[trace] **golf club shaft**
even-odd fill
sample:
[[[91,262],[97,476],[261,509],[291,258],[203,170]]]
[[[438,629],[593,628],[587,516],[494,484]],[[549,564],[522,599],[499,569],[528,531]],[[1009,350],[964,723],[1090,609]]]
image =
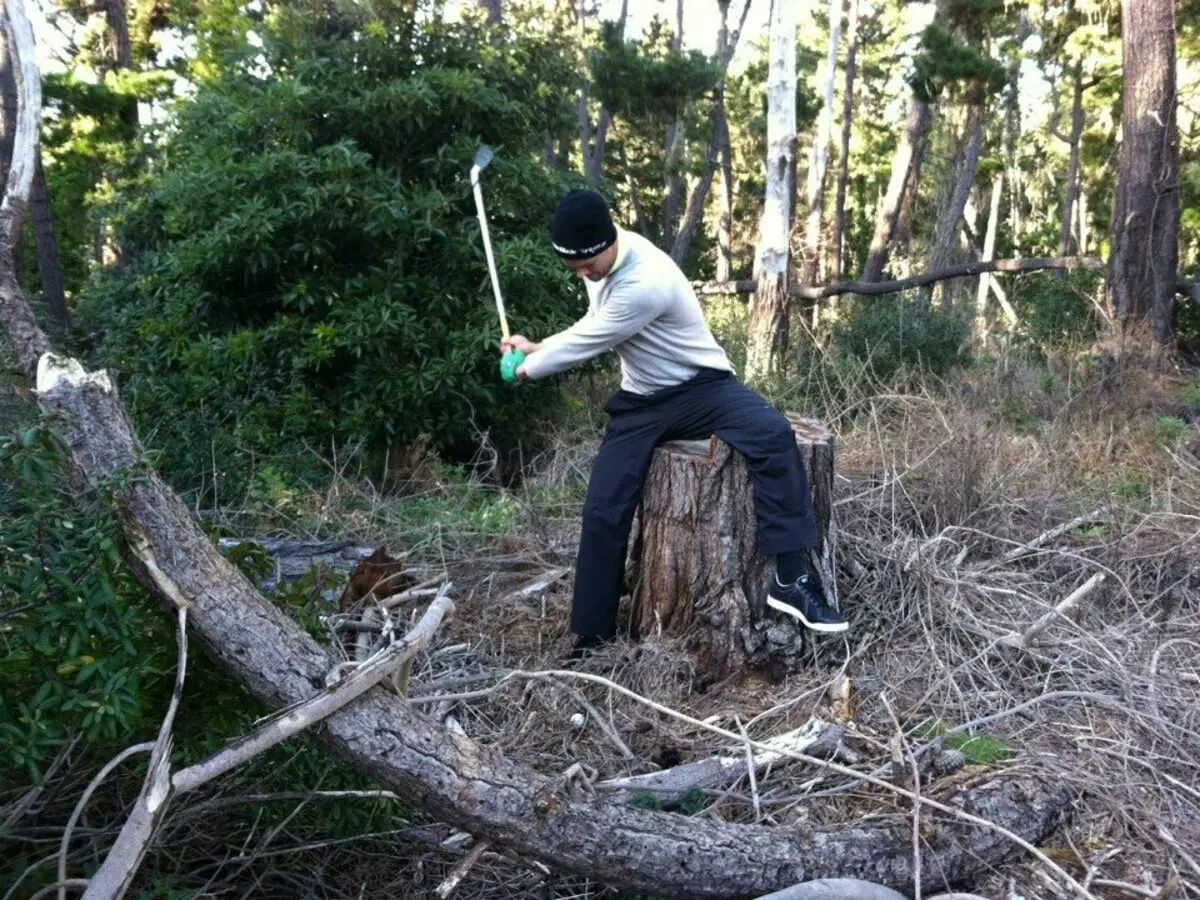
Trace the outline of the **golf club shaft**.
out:
[[[485,253],[495,297],[497,309],[499,315],[502,337],[507,340],[510,334],[501,292],[496,265],[494,259],[486,215],[484,207],[478,171],[472,179],[475,200],[484,244]]]

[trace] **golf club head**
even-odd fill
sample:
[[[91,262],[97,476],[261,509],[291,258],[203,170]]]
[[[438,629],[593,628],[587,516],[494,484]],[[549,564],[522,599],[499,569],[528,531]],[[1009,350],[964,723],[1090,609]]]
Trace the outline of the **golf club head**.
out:
[[[494,155],[492,150],[489,146],[484,146],[479,149],[474,159],[474,170],[481,171],[487,167],[493,159]]]

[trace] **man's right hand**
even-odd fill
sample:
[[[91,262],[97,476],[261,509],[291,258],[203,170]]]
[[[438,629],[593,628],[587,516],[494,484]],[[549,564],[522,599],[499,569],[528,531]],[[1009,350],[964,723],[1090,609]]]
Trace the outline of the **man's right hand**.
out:
[[[501,341],[501,350],[506,353],[511,350],[518,350],[526,354],[530,354],[540,349],[540,344],[532,341],[520,334],[512,336],[506,340]]]

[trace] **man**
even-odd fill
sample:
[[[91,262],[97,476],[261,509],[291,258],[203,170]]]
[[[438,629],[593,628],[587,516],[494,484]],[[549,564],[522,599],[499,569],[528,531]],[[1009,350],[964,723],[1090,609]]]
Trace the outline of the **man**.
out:
[[[808,549],[820,544],[806,475],[790,424],[780,412],[736,379],[725,353],[712,336],[690,283],[668,255],[640,236],[615,227],[603,197],[589,190],[572,190],[557,205],[551,224],[551,242],[559,257],[585,282],[590,311],[571,327],[538,343],[516,334],[502,344],[502,350],[518,349],[528,355],[516,372],[518,379],[542,379],[611,349],[621,358],[622,386],[605,407],[611,418],[590,478],[577,563],[570,629],[577,637],[573,654],[576,658],[614,637],[628,537],[655,446],[669,440],[706,438],[714,434],[743,454],[753,475],[760,552],[776,556],[776,574],[767,604],[819,632],[845,632],[848,623],[827,604],[820,580],[810,564]]]

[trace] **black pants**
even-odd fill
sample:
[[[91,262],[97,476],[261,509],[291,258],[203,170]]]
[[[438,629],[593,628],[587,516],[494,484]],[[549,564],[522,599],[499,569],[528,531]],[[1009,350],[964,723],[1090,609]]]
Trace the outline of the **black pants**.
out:
[[[759,551],[767,555],[818,546],[820,538],[813,513],[807,478],[791,425],[781,413],[728,372],[705,369],[685,383],[646,396],[618,390],[606,407],[611,420],[593,467],[584,510],[570,629],[580,636],[607,637],[614,635],[628,539],[655,446],[670,440],[704,439],[714,434],[744,455],[753,476]]]

